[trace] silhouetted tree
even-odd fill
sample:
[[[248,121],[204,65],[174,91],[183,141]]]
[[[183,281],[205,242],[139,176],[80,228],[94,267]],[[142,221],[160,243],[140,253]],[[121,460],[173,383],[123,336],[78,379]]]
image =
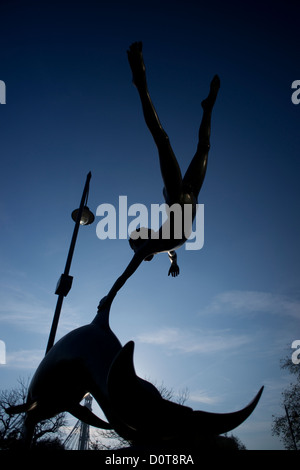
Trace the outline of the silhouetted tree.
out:
[[[223,440],[223,447],[226,451],[226,449],[231,450],[247,450],[246,447],[238,437],[232,434],[229,436],[228,437],[226,433],[225,436],[219,436],[219,440],[220,439],[224,438],[226,440]],[[221,440],[219,446],[221,450],[222,447]]]
[[[9,407],[19,405],[26,401],[28,385],[25,383],[24,379],[19,379],[19,387],[9,390],[4,390],[0,391],[0,449],[11,449],[20,445],[22,438],[23,429],[24,413],[20,414],[12,415],[7,414],[5,410]],[[34,435],[32,441],[32,447],[46,448],[61,448],[61,443],[59,437],[60,428],[66,424],[65,415],[62,413],[50,419],[41,422],[36,425]]]
[[[282,400],[283,414],[279,416],[273,416],[272,435],[278,435],[287,450],[300,450],[300,364],[294,364],[289,356],[281,361],[281,368],[289,370],[289,372],[295,376],[295,381],[290,383],[288,387],[282,392]]]

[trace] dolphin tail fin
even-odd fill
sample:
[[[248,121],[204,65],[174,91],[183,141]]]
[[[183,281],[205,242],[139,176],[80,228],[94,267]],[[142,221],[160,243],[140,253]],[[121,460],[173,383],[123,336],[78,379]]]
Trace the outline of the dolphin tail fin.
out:
[[[131,341],[123,347],[114,360],[110,369],[107,382],[109,398],[115,409],[122,421],[132,428],[143,432],[147,432],[151,429],[159,429],[162,438],[177,437],[176,420],[185,424],[198,434],[213,435],[223,434],[232,430],[240,425],[251,415],[258,403],[263,391],[263,386],[259,391],[252,401],[243,409],[230,413],[213,413],[204,411],[196,410],[162,399],[156,388],[151,384],[141,380],[135,373],[133,359],[134,343]]]
[[[198,416],[197,420],[199,420],[206,429],[210,429],[214,434],[223,434],[233,430],[240,425],[249,417],[256,407],[261,396],[264,388],[264,386],[262,386],[257,394],[251,402],[244,408],[238,411],[233,412],[220,414],[207,412],[203,411],[194,411],[195,416],[199,415]]]
[[[19,414],[21,413],[30,411],[34,407],[36,406],[36,402],[34,403],[24,403],[20,405],[12,406],[9,407],[5,409],[6,413],[10,415]]]

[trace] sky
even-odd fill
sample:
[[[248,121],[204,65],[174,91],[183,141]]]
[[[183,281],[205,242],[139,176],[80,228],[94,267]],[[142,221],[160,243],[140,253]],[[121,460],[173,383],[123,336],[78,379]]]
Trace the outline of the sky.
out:
[[[281,394],[293,378],[280,367],[280,360],[293,354],[292,342],[300,339],[299,210],[299,183],[300,105],[292,102],[292,83],[300,78],[298,55],[299,3],[292,1],[237,2],[168,1],[1,1],[1,25],[0,78],[6,85],[5,102],[0,108],[1,199],[0,339],[6,347],[5,364],[0,364],[0,388],[7,389],[17,387],[19,377],[30,378],[44,355],[56,303],[55,286],[64,268],[74,226],[70,213],[79,206],[87,173],[92,172],[88,205],[95,215],[95,223],[80,228],[70,272],[74,279],[72,289],[64,301],[56,339],[94,319],[99,301],[104,297],[133,255],[126,239],[98,239],[97,228],[102,216],[95,214],[101,204],[112,204],[119,215],[119,196],[126,196],[128,207],[136,203],[149,206],[163,203],[163,186],[156,147],[144,121],[137,91],[133,85],[126,52],[132,41],[142,41],[150,95],[184,174],[197,147],[197,134],[202,115],[201,102],[207,95],[211,79],[216,73],[220,76],[221,86],[212,117],[211,147],[205,180],[199,196],[199,204],[204,204],[204,247],[198,250],[178,249],[179,277],[168,277],[169,262],[167,254],[156,255],[152,261],[143,263],[118,294],[111,309],[110,325],[123,344],[135,341],[135,367],[139,376],[174,390],[175,395],[186,389],[189,393],[188,405],[196,409],[224,413],[244,407],[264,384],[262,398],[250,418],[233,432],[249,450],[283,450],[282,442],[272,434],[272,415],[282,415]]]

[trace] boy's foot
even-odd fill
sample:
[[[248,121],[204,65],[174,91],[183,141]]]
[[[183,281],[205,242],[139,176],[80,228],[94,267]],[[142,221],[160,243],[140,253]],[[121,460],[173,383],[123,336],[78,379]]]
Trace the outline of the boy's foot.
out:
[[[218,75],[215,75],[212,80],[210,86],[210,91],[208,97],[204,100],[203,100],[201,104],[203,109],[207,109],[210,108],[211,110],[216,100],[217,96],[220,86],[220,79]]]
[[[133,82],[137,87],[141,85],[146,85],[145,65],[143,60],[142,49],[142,42],[136,42],[132,44],[127,52],[128,58],[129,63],[132,71],[133,77]]]

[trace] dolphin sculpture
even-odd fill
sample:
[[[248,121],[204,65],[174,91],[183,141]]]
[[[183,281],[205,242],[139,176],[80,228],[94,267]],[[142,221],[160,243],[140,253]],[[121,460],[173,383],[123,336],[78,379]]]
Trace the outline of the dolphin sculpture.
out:
[[[50,418],[61,412],[68,412],[78,419],[92,426],[104,429],[113,429],[123,438],[130,441],[147,443],[154,439],[161,444],[165,442],[171,443],[182,439],[188,429],[189,439],[194,435],[206,437],[219,435],[230,431],[241,424],[252,413],[258,402],[262,392],[263,386],[250,404],[241,410],[231,413],[219,414],[193,410],[189,407],[177,404],[163,398],[155,386],[137,376],[133,362],[134,344],[131,340],[123,347],[109,325],[109,316],[111,303],[100,309],[91,323],[73,330],[58,341],[45,356],[38,367],[30,383],[26,403],[8,408],[6,413],[13,414],[26,412],[25,423],[25,442],[30,445],[35,425],[40,421]],[[91,393],[103,411],[107,421],[102,420],[86,407],[80,404],[86,393]]]

